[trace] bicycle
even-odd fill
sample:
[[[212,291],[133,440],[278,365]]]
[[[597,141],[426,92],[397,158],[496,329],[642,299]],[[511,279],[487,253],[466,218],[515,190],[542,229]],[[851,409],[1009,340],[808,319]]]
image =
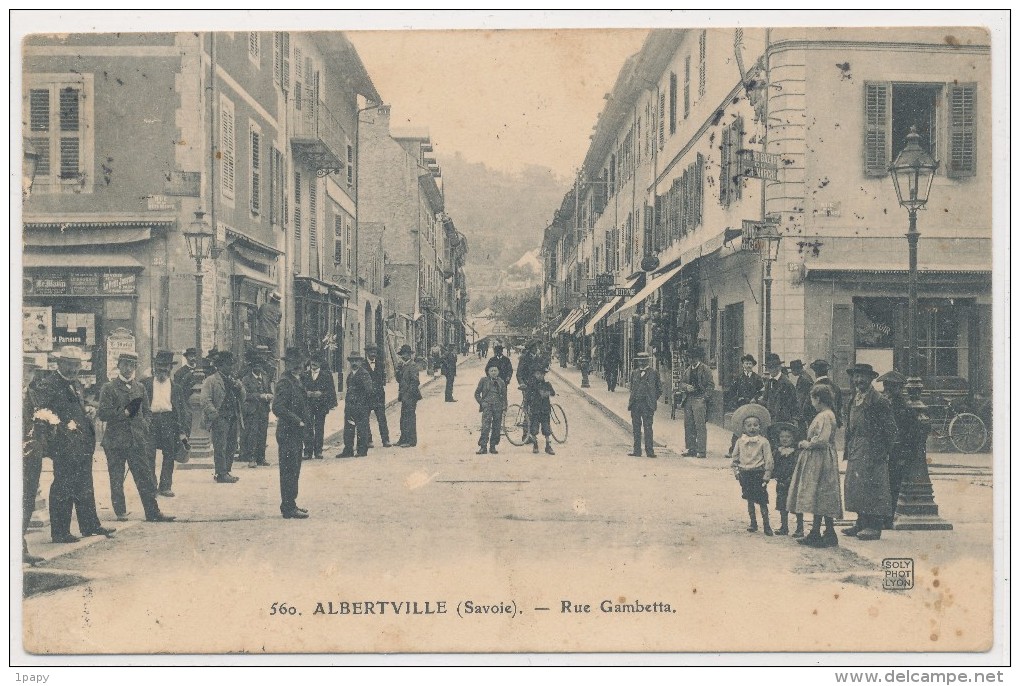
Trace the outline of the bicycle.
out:
[[[530,419],[524,407],[520,404],[515,403],[508,406],[503,419],[503,434],[510,443],[515,446],[522,446],[529,442]],[[569,427],[566,413],[558,403],[552,403],[550,417],[550,425],[551,437],[559,444],[565,443],[568,437]]]
[[[937,441],[944,442],[948,440],[960,453],[974,453],[980,451],[988,441],[988,431],[984,421],[975,413],[958,411],[951,400],[941,396],[934,396],[928,406],[931,423],[931,437]]]

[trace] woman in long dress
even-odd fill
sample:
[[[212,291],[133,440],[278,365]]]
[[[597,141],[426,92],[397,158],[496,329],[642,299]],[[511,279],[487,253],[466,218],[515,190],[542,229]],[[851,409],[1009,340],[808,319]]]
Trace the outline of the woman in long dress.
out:
[[[838,546],[833,520],[842,518],[843,514],[837,455],[835,445],[836,419],[833,409],[834,401],[831,389],[822,383],[811,388],[810,400],[817,412],[807,432],[807,438],[798,444],[801,449],[790,484],[790,493],[787,505],[789,511],[799,513],[810,512],[813,516],[812,527],[808,535],[797,542],[818,548]],[[823,518],[825,523],[824,536],[819,532]]]

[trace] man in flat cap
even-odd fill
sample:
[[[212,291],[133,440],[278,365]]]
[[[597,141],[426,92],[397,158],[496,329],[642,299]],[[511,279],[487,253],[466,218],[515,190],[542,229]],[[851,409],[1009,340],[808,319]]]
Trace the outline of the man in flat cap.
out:
[[[271,409],[277,417],[276,437],[279,450],[278,454],[280,481],[281,503],[280,509],[283,517],[289,519],[304,519],[308,517],[307,511],[297,506],[298,489],[302,458],[302,445],[304,441],[310,416],[306,394],[300,376],[307,358],[299,347],[289,347],[283,358],[286,370],[277,383]]]
[[[214,371],[203,383],[200,397],[203,415],[204,426],[210,431],[214,452],[214,480],[218,483],[232,484],[237,482],[239,478],[231,474],[234,453],[238,444],[238,434],[242,418],[242,409],[245,398],[244,388],[240,381],[233,377],[234,357],[230,351],[221,351],[216,353],[212,360]]]
[[[311,356],[309,362],[309,369],[303,373],[301,378],[306,390],[311,417],[310,429],[307,436],[304,451],[304,459],[323,459],[324,430],[326,417],[338,404],[336,386],[332,375],[323,365],[324,360],[320,352]]]
[[[383,447],[391,447],[389,430],[386,415],[386,399],[385,395],[386,377],[386,371],[384,357],[379,356],[376,346],[367,346],[365,351],[366,357],[366,368],[371,376],[375,389],[375,393],[369,413],[369,420],[373,412],[375,414]],[[369,427],[369,447],[372,448],[371,431]]]
[[[101,526],[96,509],[92,469],[96,440],[94,421],[95,411],[85,403],[83,387],[78,378],[85,355],[81,348],[74,346],[63,346],[56,355],[57,371],[48,375],[39,385],[36,397],[38,421],[36,427],[53,463],[53,480],[48,497],[51,534],[53,543],[70,543],[80,540],[69,532],[72,512],[76,514],[81,536],[101,535],[110,536],[116,529]]]
[[[266,456],[268,429],[268,418],[273,395],[269,377],[265,367],[265,356],[262,350],[254,349],[247,351],[248,368],[241,381],[245,391],[245,397],[242,413],[245,429],[241,436],[241,458],[249,461],[249,467],[269,466]]]
[[[173,364],[173,353],[168,350],[161,350],[156,353],[153,363],[153,375],[142,380],[141,384],[146,393],[152,414],[151,423],[151,460],[155,471],[155,454],[157,450],[161,452],[162,459],[158,482],[158,494],[165,497],[175,497],[172,488],[175,457],[180,451],[188,448],[188,434],[184,430],[180,409],[175,402],[180,394],[175,392],[170,374]]]
[[[355,352],[348,357],[351,370],[347,377],[345,386],[344,429],[343,433],[344,449],[337,457],[366,456],[368,451],[369,427],[369,410],[375,398],[376,391],[370,374],[364,366],[365,359]],[[355,437],[357,445],[355,453]]]
[[[138,362],[138,354],[130,352],[120,353],[117,364],[118,374],[101,388],[97,417],[107,423],[102,443],[106,453],[110,480],[112,506],[119,520],[125,521],[128,516],[124,492],[125,466],[129,467],[142,504],[146,520],[152,522],[170,522],[175,518],[161,513],[156,497],[157,489],[150,449],[152,414],[145,389],[135,378]]]

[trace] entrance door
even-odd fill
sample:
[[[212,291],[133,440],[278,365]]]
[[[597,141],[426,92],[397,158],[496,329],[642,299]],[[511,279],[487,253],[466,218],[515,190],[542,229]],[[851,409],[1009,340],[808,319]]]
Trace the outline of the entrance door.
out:
[[[740,369],[740,359],[744,352],[744,319],[743,302],[727,305],[722,312],[721,331],[720,372],[720,385],[727,388],[738,374]]]

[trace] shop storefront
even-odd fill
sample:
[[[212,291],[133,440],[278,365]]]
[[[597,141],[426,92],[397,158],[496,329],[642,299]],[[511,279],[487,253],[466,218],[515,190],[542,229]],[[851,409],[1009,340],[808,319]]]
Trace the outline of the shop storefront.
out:
[[[298,276],[294,278],[295,295],[295,329],[296,345],[309,353],[323,353],[330,370],[335,372],[343,369],[343,362],[345,355],[345,310],[349,293],[335,285],[308,276]]]
[[[230,286],[232,309],[231,350],[238,356],[257,345],[258,312],[260,307],[268,301],[270,294],[279,289],[275,278],[277,258],[281,253],[273,248],[258,243],[240,234],[232,233],[228,236],[234,241],[230,244],[231,278]]]

